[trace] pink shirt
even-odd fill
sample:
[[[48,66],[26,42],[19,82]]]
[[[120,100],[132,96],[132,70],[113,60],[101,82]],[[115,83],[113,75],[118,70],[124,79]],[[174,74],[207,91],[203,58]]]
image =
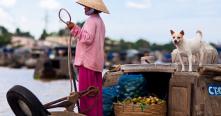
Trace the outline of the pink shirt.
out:
[[[76,52],[75,56],[74,65],[79,66],[83,66],[94,71],[102,72],[104,64],[104,48],[105,30],[105,26],[99,14],[94,14],[90,16],[89,17],[81,29],[79,26],[75,26],[71,31],[72,35],[76,38],[77,38]]]

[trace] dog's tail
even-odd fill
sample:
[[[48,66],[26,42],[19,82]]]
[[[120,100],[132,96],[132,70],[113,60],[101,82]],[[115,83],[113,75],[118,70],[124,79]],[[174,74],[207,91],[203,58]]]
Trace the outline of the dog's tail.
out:
[[[203,34],[202,36],[202,31],[198,30],[196,32],[196,37],[201,40],[202,40]]]

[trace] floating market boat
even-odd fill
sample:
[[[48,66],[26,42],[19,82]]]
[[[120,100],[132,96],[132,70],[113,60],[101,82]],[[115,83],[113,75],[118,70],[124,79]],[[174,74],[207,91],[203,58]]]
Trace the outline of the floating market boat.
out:
[[[68,58],[67,56],[68,52],[68,48],[66,47],[55,47],[51,52],[53,53],[48,57],[39,58],[35,67],[34,76],[35,79],[44,79],[48,80],[59,79],[68,79]],[[72,48],[73,53],[71,54],[74,55],[75,48]]]
[[[110,71],[105,74],[104,78],[103,87],[110,87],[116,85],[119,79],[123,75],[131,75],[138,74],[143,76],[146,80],[148,82],[146,91],[166,101],[166,108],[161,108],[161,110],[157,109],[159,114],[152,114],[148,111],[142,110],[132,110],[133,108],[136,109],[134,106],[129,107],[129,105],[121,105],[122,110],[119,110],[119,106],[117,106],[115,102],[114,106],[115,115],[118,116],[127,116],[125,115],[132,116],[171,116],[221,116],[221,65],[219,64],[210,64],[199,67],[196,65],[194,65],[193,72],[181,72],[181,66],[176,64],[130,64],[126,65],[122,65],[119,71]],[[151,106],[148,107],[151,108]]]
[[[105,74],[104,79],[103,86],[108,87],[113,86],[122,75],[139,74],[143,75],[148,82],[147,91],[151,93],[166,101],[166,103],[164,106],[164,111],[158,111],[161,113],[160,116],[219,116],[221,115],[220,109],[221,105],[221,73],[220,64],[211,64],[205,65],[201,67],[194,65],[194,72],[180,72],[181,66],[174,64],[129,64],[127,65],[121,65],[120,70],[114,71],[109,71]],[[17,113],[25,114],[29,116],[45,116],[49,115],[58,116],[66,116],[84,115],[82,114],[76,114],[73,110],[74,104],[76,104],[77,100],[84,92],[79,92],[73,93],[69,96],[65,97],[43,105],[41,103],[29,90],[21,86],[15,86],[7,92],[7,99],[11,107],[15,114]],[[116,116],[126,116],[124,115],[133,116],[150,116],[145,110],[130,110],[123,109],[127,107],[125,105],[120,107],[114,104],[114,108],[117,107],[119,108],[114,110]],[[57,107],[64,107],[67,111],[56,111],[50,112],[46,109],[54,108]],[[158,116],[160,115],[154,114],[150,115],[153,116]],[[88,89],[86,93],[93,89]],[[147,107],[151,109],[151,106]],[[94,92],[96,93],[96,91],[91,91]]]

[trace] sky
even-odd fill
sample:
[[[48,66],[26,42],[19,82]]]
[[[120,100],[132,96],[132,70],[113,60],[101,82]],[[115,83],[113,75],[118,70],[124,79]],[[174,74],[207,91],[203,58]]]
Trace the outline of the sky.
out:
[[[170,30],[179,31],[184,30],[185,34],[185,38],[190,39],[194,37],[197,30],[201,30],[203,33],[203,39],[208,42],[221,43],[221,1],[219,0],[103,0],[109,10],[111,14],[106,14],[102,13],[101,16],[106,26],[106,36],[118,40],[123,39],[127,41],[135,41],[142,38],[153,43],[157,43],[162,44],[166,43],[171,42]],[[82,6],[76,3],[75,4],[75,0],[0,0],[0,25],[4,26],[12,32],[18,27],[23,31],[28,31],[37,38],[39,38],[42,31],[45,27],[45,17],[47,13],[48,18],[48,22],[46,28],[48,32],[54,32],[60,29],[65,27],[65,25],[59,21],[58,12],[60,8],[66,8],[71,14],[73,22],[78,22],[86,20],[87,16],[84,15],[84,11]]]

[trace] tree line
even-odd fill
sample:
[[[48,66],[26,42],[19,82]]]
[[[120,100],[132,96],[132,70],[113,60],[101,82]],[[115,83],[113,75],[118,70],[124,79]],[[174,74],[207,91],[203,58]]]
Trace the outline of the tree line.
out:
[[[154,51],[158,50],[160,51],[164,50],[167,51],[171,51],[175,48],[172,42],[171,42],[164,44],[150,43],[147,39],[141,38],[134,42],[126,41],[123,39],[118,40],[114,40],[108,37],[106,37],[105,41],[109,41],[110,42],[105,42],[105,46],[110,46],[111,50],[107,50],[110,51],[115,52],[120,51],[124,51],[130,49],[134,49],[146,51],[146,50],[150,51]]]
[[[147,49],[151,51],[160,50],[172,51],[174,49],[174,45],[170,42],[165,44],[150,43],[148,40],[148,39],[141,38],[134,42],[126,41],[123,38],[119,40],[113,40],[112,38],[108,37],[106,37],[105,42],[105,46],[109,46],[111,49],[107,51],[111,51],[115,52],[129,49],[136,49],[138,50],[143,49]],[[14,33],[9,32],[5,27],[1,26],[0,27],[0,47],[6,45],[10,43],[10,40],[13,35],[25,37],[30,37],[28,38],[34,39],[34,35],[33,37],[29,32],[25,32],[21,31],[18,27]],[[58,32],[47,33],[46,29],[45,31],[44,29],[39,39],[42,40],[43,40],[48,36],[54,36],[52,35],[59,36],[68,36],[69,34],[66,29],[62,29],[58,30]],[[85,22],[79,22],[76,24],[82,27],[84,23]],[[108,41],[110,42],[107,42]]]

